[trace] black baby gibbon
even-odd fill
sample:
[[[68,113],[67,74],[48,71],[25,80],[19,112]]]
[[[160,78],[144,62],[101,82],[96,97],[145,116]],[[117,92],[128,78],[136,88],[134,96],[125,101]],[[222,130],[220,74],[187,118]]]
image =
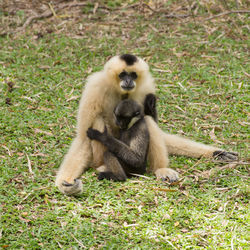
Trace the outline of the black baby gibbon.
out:
[[[98,180],[107,179],[111,179],[117,181],[125,181],[127,177],[129,177],[134,174],[144,174],[146,171],[148,147],[149,145],[149,133],[146,122],[144,118],[144,114],[142,106],[132,99],[125,99],[118,104],[114,111],[115,124],[120,128],[118,139],[107,133],[106,127],[103,133],[90,127],[87,132],[88,137],[92,140],[100,141],[108,149],[104,154],[104,165],[98,169],[99,173]],[[155,107],[156,97],[152,94],[148,94],[145,99],[144,106],[144,110],[146,106],[147,115],[155,116],[156,112]]]

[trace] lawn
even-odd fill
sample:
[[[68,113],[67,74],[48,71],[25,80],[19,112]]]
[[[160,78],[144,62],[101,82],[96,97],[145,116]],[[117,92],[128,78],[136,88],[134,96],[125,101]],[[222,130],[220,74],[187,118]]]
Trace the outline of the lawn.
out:
[[[215,17],[230,10],[249,9],[249,5],[243,1],[211,1],[210,6],[204,1],[151,1],[144,5],[138,1],[118,1],[95,1],[100,3],[59,10],[52,17],[36,20],[24,29],[18,30],[28,17],[27,9],[21,9],[11,14],[6,11],[0,11],[1,22],[6,32],[0,32],[0,165],[0,248],[15,249],[174,249],[246,249],[249,244],[249,169],[248,143],[249,139],[249,78],[250,74],[249,57],[249,13],[231,13]],[[81,93],[88,75],[101,69],[110,56],[125,53],[135,54],[147,60],[156,81],[158,101],[159,126],[167,132],[179,134],[207,144],[213,144],[226,150],[238,152],[240,156],[240,164],[221,163],[206,159],[194,159],[171,155],[171,167],[180,173],[180,182],[172,184],[157,180],[151,173],[142,178],[133,178],[123,183],[97,180],[97,174],[91,169],[82,175],[84,190],[79,197],[69,197],[62,194],[54,186],[56,172],[75,134],[76,116]],[[49,9],[56,10],[51,4]]]

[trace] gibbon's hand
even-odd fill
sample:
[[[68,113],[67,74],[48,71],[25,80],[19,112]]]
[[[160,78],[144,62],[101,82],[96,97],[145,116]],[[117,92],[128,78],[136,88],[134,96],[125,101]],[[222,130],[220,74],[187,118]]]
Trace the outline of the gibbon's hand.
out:
[[[108,134],[107,135],[107,130],[106,125],[104,131],[105,132],[101,132],[95,129],[91,128],[90,127],[87,131],[87,136],[92,140],[102,141],[106,139]]]
[[[59,188],[61,191],[63,193],[67,195],[77,195],[81,194],[83,189],[81,180],[77,179],[74,179],[74,183],[68,183],[67,181],[63,181],[61,185],[60,184]]]
[[[154,118],[155,121],[157,121],[157,117],[156,102],[156,96],[153,94],[147,94],[144,101],[144,111],[145,115],[148,115]]]
[[[238,153],[233,152],[221,151],[215,151],[214,153],[213,151],[213,156],[215,160],[227,162],[230,162],[239,160],[239,158]]]

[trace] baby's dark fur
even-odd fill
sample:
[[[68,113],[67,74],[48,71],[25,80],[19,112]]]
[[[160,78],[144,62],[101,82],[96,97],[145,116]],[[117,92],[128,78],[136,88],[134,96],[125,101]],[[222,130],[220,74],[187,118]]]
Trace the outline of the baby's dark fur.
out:
[[[102,133],[97,130],[89,128],[87,132],[88,137],[93,140],[97,140],[107,147],[108,150],[104,153],[105,170],[99,173],[98,179],[111,179],[117,181],[124,181],[133,174],[143,174],[146,172],[147,158],[149,142],[149,132],[145,121],[143,108],[136,102],[131,99],[127,99],[120,102],[117,106],[114,111],[115,120],[117,125],[120,129],[120,135],[118,139],[107,133],[107,129]],[[155,96],[152,94],[147,95],[144,103],[144,107],[147,107],[147,115],[156,116],[155,104],[156,100]],[[128,126],[132,123],[131,127]]]

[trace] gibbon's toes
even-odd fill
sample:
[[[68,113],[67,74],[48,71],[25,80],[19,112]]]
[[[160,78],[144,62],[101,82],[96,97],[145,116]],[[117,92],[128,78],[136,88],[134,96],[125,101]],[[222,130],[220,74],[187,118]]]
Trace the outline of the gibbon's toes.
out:
[[[214,159],[215,159],[219,161],[223,161],[227,162],[236,161],[240,158],[238,158],[238,153],[233,152],[221,151],[217,151],[213,152],[213,154]]]
[[[170,183],[178,181],[179,177],[179,175],[175,170],[168,168],[160,168],[155,171],[155,174],[158,180],[159,179],[164,180],[169,179]]]
[[[76,180],[75,178],[74,183],[68,183],[67,181],[63,181],[61,185],[58,185],[59,190],[63,193],[67,195],[78,195],[82,193],[82,189],[83,189],[81,180],[77,179]]]
[[[125,181],[126,179],[127,178],[122,178],[118,177],[111,172],[100,172],[98,176],[98,180],[102,180],[104,179],[116,181]]]

